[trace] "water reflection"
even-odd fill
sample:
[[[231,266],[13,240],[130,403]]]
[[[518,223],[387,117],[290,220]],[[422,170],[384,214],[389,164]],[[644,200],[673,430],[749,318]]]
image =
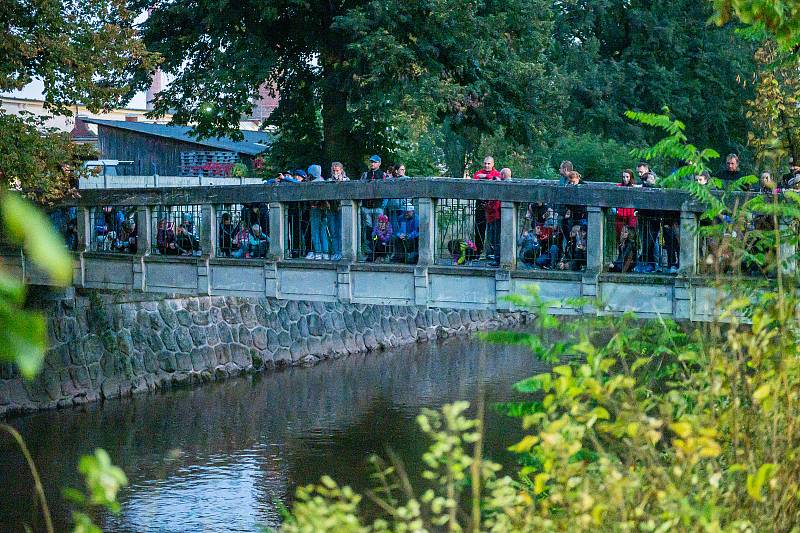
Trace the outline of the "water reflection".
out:
[[[523,348],[488,346],[474,339],[454,339],[326,362],[313,368],[295,369],[216,384],[192,390],[180,390],[112,402],[83,409],[42,413],[14,420],[13,424],[24,434],[43,477],[59,530],[65,529],[68,513],[59,496],[59,487],[78,484],[75,466],[78,457],[98,446],[106,448],[114,461],[127,472],[132,484],[122,493],[123,512],[117,517],[101,516],[102,525],[109,531],[256,531],[258,524],[277,524],[276,500],[287,502],[297,485],[316,481],[323,472],[359,488],[369,470],[367,456],[390,447],[408,464],[413,477],[415,460],[427,445],[416,430],[414,418],[423,406],[436,406],[459,399],[474,400],[481,383],[488,403],[512,399],[511,383],[542,369]],[[0,439],[0,488],[7,497],[0,499],[0,531],[20,531],[22,522],[41,528],[33,503],[32,485],[22,462],[4,435]],[[508,464],[513,460],[504,449],[519,433],[518,423],[489,411],[487,422],[487,449],[494,458]]]

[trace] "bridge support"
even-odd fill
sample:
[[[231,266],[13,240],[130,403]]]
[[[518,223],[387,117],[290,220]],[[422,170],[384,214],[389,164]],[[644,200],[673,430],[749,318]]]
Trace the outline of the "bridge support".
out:
[[[587,253],[586,268],[582,276],[581,291],[581,296],[594,300],[600,299],[598,278],[604,269],[604,257],[606,226],[605,214],[601,207],[589,206],[587,210]],[[597,301],[584,306],[583,313],[591,313],[595,311],[595,305]]]
[[[133,291],[144,291],[146,288],[146,275],[145,271],[144,258],[150,251],[152,247],[151,220],[151,208],[148,206],[137,206],[135,217],[137,234],[137,252],[134,257],[133,270]]]
[[[675,281],[673,303],[673,316],[677,319],[690,319],[692,306],[692,289],[690,280],[697,272],[697,266],[699,251],[698,221],[696,213],[683,209],[680,215],[680,245],[679,268],[678,276]]]
[[[273,261],[280,261],[284,259],[285,253],[285,205],[281,202],[269,202],[269,209],[270,238],[269,253],[269,258]]]
[[[500,267],[495,273],[495,289],[496,309],[501,310],[511,310],[511,303],[505,299],[512,293],[511,270],[516,269],[517,259],[517,245],[516,238],[518,231],[517,203],[512,202],[501,202],[501,231],[500,254]]]
[[[340,204],[342,226],[341,229],[341,244],[343,263],[351,263],[356,261],[358,253],[359,210],[357,204],[354,200],[342,200]]]
[[[428,307],[430,300],[429,266],[433,264],[435,259],[435,244],[434,240],[435,230],[435,200],[430,198],[419,198],[418,203],[419,237],[418,244],[419,254],[418,263],[414,270],[414,287],[415,305]]]

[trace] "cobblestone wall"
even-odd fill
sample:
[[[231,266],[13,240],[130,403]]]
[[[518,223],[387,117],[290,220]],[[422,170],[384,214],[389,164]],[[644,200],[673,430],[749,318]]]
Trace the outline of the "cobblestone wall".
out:
[[[525,320],[524,314],[457,310],[425,309],[414,307],[365,305],[224,297],[211,297],[126,301],[115,295],[92,293],[57,302],[48,310],[50,346],[43,371],[36,381],[24,382],[12,368],[0,367],[0,417],[15,412],[75,405],[183,384],[207,382],[288,365],[310,365],[326,358],[385,348],[484,329],[513,326]]]

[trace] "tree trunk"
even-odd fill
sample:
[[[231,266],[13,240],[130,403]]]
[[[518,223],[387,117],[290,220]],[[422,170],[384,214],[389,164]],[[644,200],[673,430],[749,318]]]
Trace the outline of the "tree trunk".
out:
[[[348,95],[347,82],[336,67],[342,61],[344,50],[337,44],[330,43],[332,48],[321,51],[320,58],[322,69],[321,94],[321,112],[323,128],[323,159],[327,169],[333,160],[342,162],[348,175],[352,179],[357,179],[364,170],[363,152],[365,148],[358,145],[352,134],[352,119],[347,108]]]

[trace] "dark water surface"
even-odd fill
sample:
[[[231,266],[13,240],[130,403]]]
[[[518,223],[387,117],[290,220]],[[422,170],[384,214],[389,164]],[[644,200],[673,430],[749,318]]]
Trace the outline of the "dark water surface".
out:
[[[461,338],[327,361],[312,368],[298,368],[199,387],[130,398],[82,408],[40,413],[10,421],[23,433],[43,479],[58,531],[67,530],[69,512],[60,496],[61,487],[80,485],[76,467],[79,456],[103,446],[132,482],[121,494],[122,512],[117,516],[102,516],[99,520],[105,530],[129,532],[259,531],[260,526],[278,524],[276,501],[289,502],[296,486],[316,481],[325,472],[340,482],[362,488],[371,470],[366,457],[391,447],[411,470],[412,478],[418,459],[428,443],[416,428],[414,419],[422,407],[435,407],[457,400],[474,401],[482,384],[487,404],[519,398],[510,388],[515,381],[545,369],[525,348],[488,345],[477,340]],[[0,531],[21,531],[23,522],[41,531],[42,521],[37,515],[30,476],[9,437],[0,434]],[[521,435],[519,422],[487,409],[487,454],[508,466],[515,460],[504,448]]]

